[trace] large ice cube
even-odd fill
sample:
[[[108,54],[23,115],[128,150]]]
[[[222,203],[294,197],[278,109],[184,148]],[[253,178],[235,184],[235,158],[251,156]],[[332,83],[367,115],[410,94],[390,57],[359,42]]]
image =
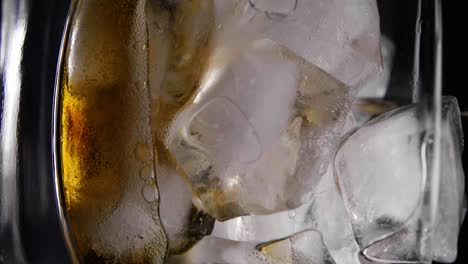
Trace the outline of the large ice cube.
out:
[[[460,112],[457,101],[455,97],[444,97],[442,107],[442,117],[441,160],[441,164],[440,187],[438,209],[436,219],[436,226],[434,232],[433,246],[434,260],[447,263],[455,261],[457,254],[458,235],[461,224],[463,220],[463,203],[465,198],[464,191],[464,173],[462,165],[461,157],[463,149],[463,133],[461,125]]]
[[[229,41],[246,38],[246,35],[268,38],[287,47],[299,55],[332,75],[339,80],[353,87],[358,87],[376,75],[381,69],[379,17],[376,2],[372,0],[321,0],[317,1],[299,0],[220,0],[215,2],[215,22],[218,26],[217,34]]]
[[[370,261],[379,262],[398,261],[429,262],[433,258],[439,261],[450,262],[456,259],[458,231],[463,217],[464,185],[464,177],[460,159],[463,146],[460,115],[456,100],[451,97],[443,97],[441,135],[441,162],[440,188],[429,187],[430,190],[440,190],[435,226],[430,230],[430,217],[427,210],[428,206],[435,206],[423,201],[423,189],[426,183],[425,179],[433,149],[429,148],[430,136],[426,129],[426,124],[419,116],[423,109],[422,105],[414,105],[401,108],[375,119],[349,137],[338,150],[335,160],[335,168],[347,209],[351,219],[356,237],[363,251],[363,255]]]
[[[243,46],[224,47],[216,50],[210,59],[209,68],[192,100],[177,116],[168,133],[167,146],[181,168],[191,181],[195,192],[200,199],[204,210],[220,220],[248,214],[268,214],[297,207],[309,200],[315,186],[326,171],[330,159],[338,143],[349,109],[352,98],[347,87],[313,65],[300,58],[282,46],[268,40],[258,40]]]
[[[204,238],[189,251],[183,255],[170,257],[168,263],[198,264],[213,263],[219,263],[236,264],[241,263],[264,264],[281,264],[285,263],[298,264],[312,263],[323,264],[334,264],[335,262],[324,245],[320,232],[311,229],[300,232],[288,237],[269,242],[259,244],[254,242],[240,242],[222,239],[208,236]]]
[[[339,186],[354,229],[356,238],[361,247],[364,248],[384,236],[399,230],[416,209],[421,200],[423,181],[421,155],[421,140],[424,131],[419,122],[417,108],[413,106],[408,106],[385,114],[368,123],[344,141],[337,153],[335,159],[335,166],[336,174],[339,180]]]
[[[353,231],[344,206],[343,201],[338,191],[333,174],[332,165],[317,186],[313,197],[311,201],[296,209],[265,216],[245,216],[236,218],[223,222],[216,222],[212,235],[217,237],[239,241],[263,241],[279,239],[310,228],[316,229],[322,233],[324,242],[330,253],[337,263],[359,263],[357,257],[359,248],[354,239]]]

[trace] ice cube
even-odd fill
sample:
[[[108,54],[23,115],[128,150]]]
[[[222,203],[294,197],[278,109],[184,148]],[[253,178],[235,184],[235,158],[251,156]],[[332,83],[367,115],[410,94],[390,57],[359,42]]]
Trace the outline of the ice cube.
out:
[[[334,77],[352,87],[358,87],[374,77],[381,69],[380,40],[379,18],[376,1],[370,0],[351,1],[347,0],[321,0],[317,1],[297,0],[276,0],[272,1],[260,0],[220,0],[215,2],[215,22],[218,26],[218,39],[226,38],[228,43],[233,40],[258,37],[270,39],[283,45],[307,60],[329,73]]]
[[[316,229],[322,233],[324,242],[330,253],[337,263],[358,263],[357,255],[360,249],[354,239],[353,230],[341,197],[338,191],[334,178],[332,166],[330,166],[328,171],[322,178],[315,190],[312,200],[298,208],[270,215],[260,216],[255,215],[239,217],[223,222],[216,222],[212,235],[217,237],[239,241],[259,241],[276,240],[310,228]]]
[[[461,154],[463,147],[463,142],[460,115],[456,99],[452,97],[443,97],[441,135],[441,169],[438,205],[434,228],[430,229],[429,217],[426,213],[428,206],[436,206],[423,201],[423,193],[425,172],[433,150],[427,147],[430,138],[426,132],[426,125],[419,116],[424,105],[413,105],[401,108],[374,119],[348,138],[338,150],[335,160],[335,169],[345,201],[346,207],[351,218],[356,238],[363,250],[363,254],[368,260],[376,262],[406,262],[404,261],[429,262],[433,258],[438,261],[451,262],[455,260],[457,252],[457,239],[463,213],[464,189],[464,176],[461,164]],[[432,241],[432,248],[428,247]]]
[[[269,214],[298,207],[309,199],[313,189],[327,169],[329,161],[339,141],[352,99],[346,86],[313,65],[300,58],[282,46],[268,40],[257,40],[246,46],[224,47],[216,50],[210,59],[208,70],[193,98],[176,117],[168,133],[167,146],[180,167],[191,181],[193,189],[201,201],[205,211],[220,220],[251,214]]]
[[[461,159],[463,148],[463,133],[461,125],[460,112],[457,101],[455,97],[444,97],[442,107],[442,119],[441,156],[440,187],[438,209],[436,219],[436,226],[434,232],[433,246],[434,260],[447,263],[455,262],[457,254],[458,234],[463,217],[463,205],[465,197],[464,192],[464,173]]]
[[[358,130],[344,141],[337,152],[335,159],[335,172],[338,179],[340,191],[344,199],[346,208],[350,217],[356,238],[361,248],[365,248],[374,242],[401,229],[419,205],[422,194],[423,178],[421,156],[421,142],[423,137],[424,127],[419,124],[418,108],[414,106],[408,106],[385,114],[373,120]]]
[[[198,264],[213,263],[220,263],[235,264],[239,263],[268,264],[281,264],[285,263],[300,264],[312,263],[323,264],[330,264],[335,263],[333,259],[324,245],[320,232],[312,229],[308,229],[285,238],[259,244],[255,242],[241,242],[228,240],[209,236],[204,238],[189,251],[183,255],[170,257],[168,263]]]
[[[159,210],[161,222],[168,239],[169,252],[172,254],[178,254],[187,250],[206,235],[210,234],[213,228],[214,223],[214,219],[194,206],[192,200],[192,192],[189,185],[175,169],[160,164],[157,168],[157,176],[158,188],[160,191],[160,206]]]

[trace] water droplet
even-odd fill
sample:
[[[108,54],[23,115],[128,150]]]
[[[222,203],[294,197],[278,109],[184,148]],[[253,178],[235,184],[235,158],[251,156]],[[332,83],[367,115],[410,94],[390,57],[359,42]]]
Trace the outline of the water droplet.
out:
[[[294,219],[296,215],[296,210],[290,210],[288,214],[289,218]]]
[[[139,144],[138,142],[134,150],[134,154],[137,159],[141,161],[147,161],[151,159],[151,151],[147,144],[143,143],[140,142]]]
[[[156,201],[157,199],[157,191],[156,186],[148,184],[144,186],[143,185],[142,193],[143,197],[147,202],[152,203]]]
[[[139,175],[140,173],[140,178],[145,181],[150,181],[154,179],[154,171],[152,167],[153,166],[148,165],[144,165],[140,170]]]

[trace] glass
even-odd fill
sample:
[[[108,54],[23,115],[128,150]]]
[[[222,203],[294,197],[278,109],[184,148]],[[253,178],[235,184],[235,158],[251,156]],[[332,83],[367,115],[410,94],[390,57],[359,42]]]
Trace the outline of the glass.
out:
[[[54,1],[6,0],[1,2],[1,88],[0,94],[2,101],[1,108],[0,143],[1,163],[0,183],[0,263],[69,263],[69,254],[62,231],[64,220],[60,215],[60,206],[56,196],[52,154],[52,129],[53,103],[57,64],[64,26],[68,8],[66,1]]]
[[[457,99],[441,96],[441,1],[419,1],[416,31],[413,89],[395,86],[392,70],[403,68],[396,55],[401,52],[393,39],[382,36],[383,74],[365,85],[379,70],[380,63],[376,5],[372,0],[357,3],[253,0],[247,1],[104,1],[80,0],[72,2],[60,54],[54,104],[51,89],[39,89],[40,98],[49,98],[37,106],[29,96],[34,78],[18,62],[27,56],[18,47],[30,41],[27,35],[32,4],[28,1],[4,1],[2,8],[2,66],[4,107],[2,111],[2,154],[0,262],[29,262],[32,257],[30,242],[32,212],[55,219],[57,228],[48,230],[62,234],[53,247],[59,249],[61,258],[83,263],[428,263],[433,260],[449,262],[455,260],[458,231],[463,215],[463,176],[460,160],[463,145]],[[39,118],[35,125],[52,127],[52,148],[46,151],[50,138],[30,132],[14,133],[34,121],[36,107]],[[38,205],[55,204],[50,207],[32,206],[36,182],[47,195],[38,195]],[[37,152],[46,154],[38,160],[33,154]],[[52,87],[50,78],[41,87]],[[4,10],[20,10],[13,14]]]

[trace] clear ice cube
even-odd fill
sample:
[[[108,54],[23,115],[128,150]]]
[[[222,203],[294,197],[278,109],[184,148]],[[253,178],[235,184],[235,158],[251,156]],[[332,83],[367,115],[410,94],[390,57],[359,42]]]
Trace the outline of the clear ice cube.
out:
[[[441,156],[440,188],[429,187],[432,191],[439,189],[439,197],[435,225],[431,228],[427,207],[427,202],[423,202],[423,189],[426,184],[425,179],[426,172],[430,166],[432,148],[427,148],[431,140],[419,115],[423,104],[407,106],[388,113],[373,120],[346,139],[339,149],[335,158],[335,170],[356,237],[362,250],[362,255],[369,263],[406,262],[430,262],[431,258],[443,262],[452,262],[456,259],[458,234],[463,215],[464,189],[464,176],[461,164],[461,155],[463,148],[463,142],[460,115],[456,99],[452,97],[444,97],[442,106],[441,145]]]
[[[325,172],[338,143],[349,109],[352,98],[347,87],[315,66],[302,59],[284,47],[266,39],[251,42],[243,46],[222,47],[216,50],[210,59],[209,67],[191,101],[176,117],[168,133],[166,144],[180,167],[191,181],[193,189],[201,201],[204,210],[219,220],[225,220],[242,215],[255,214],[269,214],[297,207],[309,200],[315,186]]]
[[[424,131],[419,125],[418,110],[415,106],[408,106],[385,114],[373,120],[358,130],[344,141],[337,152],[335,159],[335,172],[338,179],[340,191],[343,196],[348,214],[351,220],[357,241],[362,249],[384,236],[400,230],[416,209],[422,196],[423,181],[421,155],[421,138]]]
[[[260,216],[255,215],[239,217],[223,222],[216,222],[212,235],[217,237],[239,241],[260,241],[275,240],[308,229],[312,228],[322,233],[324,242],[330,253],[337,263],[359,263],[357,256],[360,250],[354,238],[352,227],[350,222],[342,199],[338,191],[334,178],[332,166],[328,170],[316,187],[312,200],[298,208],[270,215]]]

